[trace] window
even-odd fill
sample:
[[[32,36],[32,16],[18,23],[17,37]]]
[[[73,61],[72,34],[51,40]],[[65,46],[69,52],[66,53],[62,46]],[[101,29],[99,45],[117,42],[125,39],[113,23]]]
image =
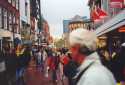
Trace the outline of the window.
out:
[[[25,16],[29,15],[28,14],[28,4],[25,0]]]
[[[15,24],[15,15],[13,15],[13,24]]]
[[[5,8],[3,11],[4,16],[3,14],[4,22],[4,29],[7,29],[7,10]]]
[[[13,14],[9,13],[9,30],[12,31],[12,15]]]
[[[12,3],[12,0],[8,0],[9,3]]]
[[[124,1],[124,7],[125,5],[125,0]]]
[[[121,8],[115,8],[114,11],[114,15],[117,15],[121,10]]]
[[[19,34],[19,18],[17,18],[16,21],[16,30],[15,28],[17,34],[18,32]]]
[[[0,6],[0,30],[2,27],[2,8]]]
[[[15,15],[13,15],[13,20],[12,29],[15,34]]]
[[[19,9],[19,0],[16,0],[16,9]]]
[[[16,0],[12,0],[12,4],[15,8],[16,6]]]

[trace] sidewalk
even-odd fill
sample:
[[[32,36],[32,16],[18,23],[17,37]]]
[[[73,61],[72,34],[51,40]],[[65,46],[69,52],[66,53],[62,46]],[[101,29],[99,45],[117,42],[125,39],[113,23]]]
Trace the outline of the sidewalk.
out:
[[[40,71],[36,69],[35,63],[32,61],[29,66],[25,74],[25,79],[26,85],[54,85],[51,80],[52,79],[48,78],[44,77],[44,74],[40,72]],[[62,85],[61,80],[60,82],[59,80],[57,85]],[[68,85],[66,80],[64,85]]]

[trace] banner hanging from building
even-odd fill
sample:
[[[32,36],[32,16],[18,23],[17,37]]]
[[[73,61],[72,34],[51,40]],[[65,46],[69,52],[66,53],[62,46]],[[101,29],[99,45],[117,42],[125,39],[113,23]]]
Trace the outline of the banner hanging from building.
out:
[[[125,0],[110,0],[110,6],[113,8],[122,8],[123,6],[123,2],[125,2]]]

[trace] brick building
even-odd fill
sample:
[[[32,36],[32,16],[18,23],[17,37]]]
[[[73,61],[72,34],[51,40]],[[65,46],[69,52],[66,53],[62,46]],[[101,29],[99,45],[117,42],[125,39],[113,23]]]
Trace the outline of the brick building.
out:
[[[19,0],[0,0],[0,35],[1,39],[7,38],[8,39],[12,41],[15,36],[21,37],[20,34],[20,20],[19,5]]]

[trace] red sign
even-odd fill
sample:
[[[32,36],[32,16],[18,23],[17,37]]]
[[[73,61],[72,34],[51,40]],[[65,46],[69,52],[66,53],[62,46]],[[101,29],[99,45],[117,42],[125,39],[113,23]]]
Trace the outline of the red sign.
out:
[[[125,32],[125,27],[124,26],[120,28],[119,27],[118,32]]]
[[[91,15],[93,20],[96,22],[100,20],[100,18],[97,12],[95,11],[97,10],[93,10]]]
[[[100,18],[103,18],[107,16],[107,13],[103,10],[99,8],[97,8],[97,12]]]
[[[123,6],[123,2],[125,2],[125,0],[110,0],[110,4],[112,8],[122,8]]]

